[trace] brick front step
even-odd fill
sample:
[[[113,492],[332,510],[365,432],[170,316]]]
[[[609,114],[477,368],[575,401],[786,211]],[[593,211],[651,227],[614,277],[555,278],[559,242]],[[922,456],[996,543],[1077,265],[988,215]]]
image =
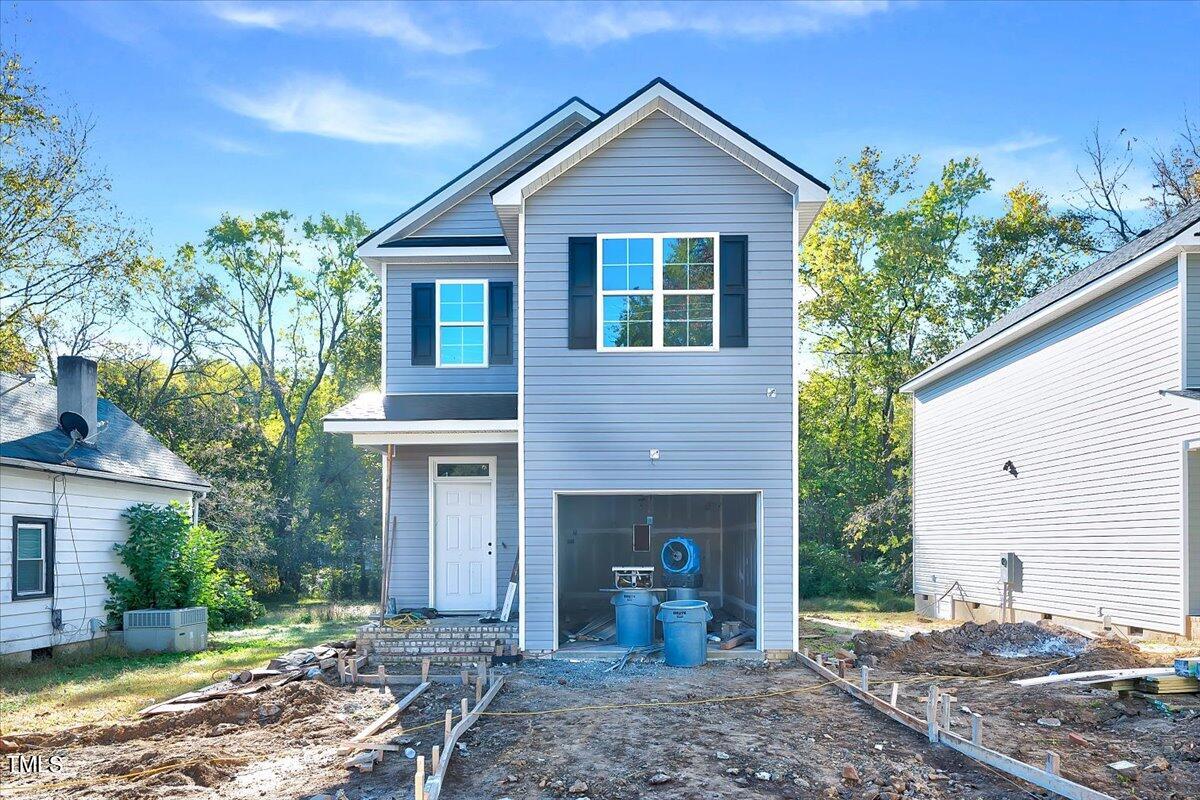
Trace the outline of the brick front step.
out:
[[[498,646],[505,655],[517,652],[517,628],[515,624],[469,624],[457,625],[440,622],[435,624],[397,628],[366,625],[357,629],[357,644],[359,652],[369,652],[374,660],[385,664],[414,663],[427,658],[438,664],[474,663],[482,657],[494,655]]]

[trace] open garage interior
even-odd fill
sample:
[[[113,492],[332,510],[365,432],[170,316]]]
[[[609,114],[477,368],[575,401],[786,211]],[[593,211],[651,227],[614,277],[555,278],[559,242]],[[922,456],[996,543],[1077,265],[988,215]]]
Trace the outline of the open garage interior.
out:
[[[707,601],[714,616],[709,631],[719,634],[722,622],[741,623],[742,633],[752,634],[758,627],[759,497],[758,493],[696,494],[558,494],[556,502],[558,637],[560,649],[617,645],[613,601],[615,590],[614,568],[631,567],[652,568],[653,595],[660,601],[682,596]],[[699,564],[692,575],[669,575],[664,566],[664,544],[681,537],[693,541]],[[743,649],[754,649],[753,638],[744,642]],[[682,584],[693,593],[667,587]],[[657,625],[655,637],[661,640],[661,625]]]

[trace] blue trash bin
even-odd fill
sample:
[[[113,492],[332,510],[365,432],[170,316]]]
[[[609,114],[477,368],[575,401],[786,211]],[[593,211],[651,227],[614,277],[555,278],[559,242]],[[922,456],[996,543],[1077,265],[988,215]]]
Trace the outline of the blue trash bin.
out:
[[[663,624],[665,664],[675,667],[694,667],[706,663],[707,649],[707,623],[713,616],[706,601],[698,600],[674,600],[661,603],[657,617]]]
[[[654,629],[654,607],[660,603],[649,589],[624,589],[616,593],[610,601],[616,610],[617,644],[623,647],[643,647],[652,644]]]

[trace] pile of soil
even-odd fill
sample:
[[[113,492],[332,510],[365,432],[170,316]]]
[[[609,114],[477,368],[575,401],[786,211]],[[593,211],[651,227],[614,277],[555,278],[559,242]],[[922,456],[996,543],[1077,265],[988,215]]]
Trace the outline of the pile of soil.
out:
[[[1112,639],[1090,640],[1070,630],[1049,624],[1019,623],[1001,623],[993,621],[981,625],[969,622],[952,629],[915,634],[906,640],[880,632],[866,632],[856,635],[852,641],[855,653],[878,666],[908,673],[981,676],[994,675],[1028,662],[1031,670],[1043,667],[1040,673],[1144,667],[1152,665],[1153,661],[1128,642]]]

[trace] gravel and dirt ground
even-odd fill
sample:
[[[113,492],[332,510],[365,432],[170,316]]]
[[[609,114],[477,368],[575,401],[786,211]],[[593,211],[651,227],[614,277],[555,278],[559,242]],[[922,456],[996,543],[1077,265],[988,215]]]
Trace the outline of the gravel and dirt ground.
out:
[[[931,684],[956,695],[954,720],[963,732],[969,730],[970,711],[984,715],[984,744],[1029,763],[1041,764],[1048,749],[1060,754],[1062,773],[1068,778],[1120,798],[1159,798],[1181,800],[1200,797],[1200,696],[1195,694],[1141,695],[1065,682],[1029,687],[1014,686],[1010,680],[1047,674],[1171,665],[1173,655],[1196,655],[1195,649],[1145,651],[1129,641],[1112,638],[1088,639],[1055,625],[1026,623],[1003,625],[994,622],[983,625],[966,624],[950,630],[915,635],[907,640],[865,631],[851,640],[857,654],[878,667],[871,675],[885,695],[888,682],[902,683],[900,705],[923,717],[923,704]],[[1123,776],[1106,765],[1126,759],[1139,767]],[[980,678],[1007,672],[997,680]]]
[[[632,664],[618,673],[604,673],[605,663],[531,662],[514,673],[485,716],[464,738],[450,768],[444,797],[461,798],[866,798],[1015,798],[1028,796],[1018,787],[946,750],[931,751],[919,735],[889,724],[797,665],[769,668],[728,661],[692,670],[676,670],[653,664]],[[348,689],[308,680],[249,696],[216,701],[194,711],[115,726],[87,726],[47,736],[15,737],[25,754],[61,755],[64,771],[9,781],[6,792],[15,798],[223,798],[307,798],[322,794],[360,800],[412,797],[414,762],[391,752],[370,774],[348,772],[334,750],[386,707],[378,689]],[[436,685],[401,717],[407,733],[398,740],[425,754],[441,739],[440,718],[462,695],[462,686]],[[699,699],[730,695],[766,697],[718,703],[696,703]],[[544,713],[582,705],[619,707]]]
[[[554,661],[530,661],[509,673],[508,682],[479,723],[465,734],[451,764],[444,798],[611,800],[619,798],[845,798],[849,800],[898,800],[902,798],[1022,798],[1043,796],[883,718],[796,664],[773,666],[730,661],[685,671],[642,662],[608,673],[606,663]],[[347,770],[337,749],[409,688],[336,687],[311,680],[215,701],[192,711],[111,725],[89,724],[59,732],[6,736],[23,758],[59,756],[61,771],[3,776],[0,796],[14,798],[271,800],[323,796],[356,800],[412,798],[415,762],[393,751],[368,774]],[[883,695],[890,681],[901,682],[900,706],[920,715],[930,683],[955,693],[955,725],[967,729],[970,710],[985,715],[985,744],[1039,765],[1048,749],[1061,754],[1064,775],[1120,798],[1200,798],[1200,702],[1195,695],[1129,696],[1067,683],[1024,689],[1008,683],[1012,675],[1166,662],[1168,653],[1146,654],[1128,643],[1091,641],[1041,626],[964,626],[910,640],[859,635],[860,652],[877,666],[871,676]],[[405,731],[385,730],[394,743],[426,755],[441,741],[443,713],[474,693],[460,685],[436,684],[400,717]],[[1119,776],[1105,765],[1124,758],[1140,766],[1132,776]]]

